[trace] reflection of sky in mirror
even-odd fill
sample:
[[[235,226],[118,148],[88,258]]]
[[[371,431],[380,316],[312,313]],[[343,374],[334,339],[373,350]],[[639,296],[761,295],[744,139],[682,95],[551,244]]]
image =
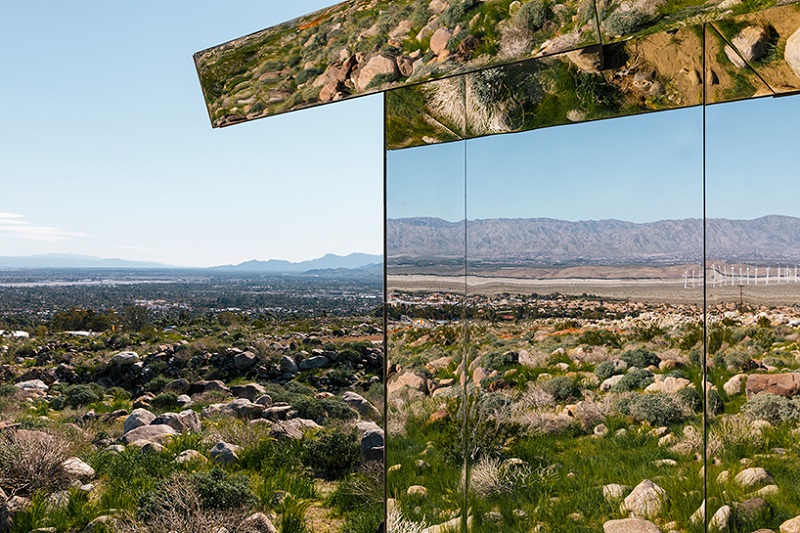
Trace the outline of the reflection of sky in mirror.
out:
[[[800,116],[800,96],[769,98],[711,106],[706,110],[707,150],[707,212],[709,217],[720,218],[752,219],[772,214],[800,217],[800,205],[797,200],[798,180],[797,161],[800,150],[797,127]]]
[[[591,220],[614,219],[638,222],[702,217],[702,108],[692,108],[539,130],[524,133],[473,140],[468,142],[469,219],[502,218],[551,218],[565,220]]]
[[[388,218],[423,217],[433,217],[451,221],[463,220],[465,207],[464,191],[465,185],[464,166],[465,160],[464,143],[459,142],[387,152],[386,186],[387,202],[386,208]]]

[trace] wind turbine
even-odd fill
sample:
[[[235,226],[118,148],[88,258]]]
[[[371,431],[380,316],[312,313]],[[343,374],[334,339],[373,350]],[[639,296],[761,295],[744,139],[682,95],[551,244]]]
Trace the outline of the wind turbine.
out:
[[[766,278],[765,285],[768,285],[769,281],[769,272],[771,267],[766,267]]]

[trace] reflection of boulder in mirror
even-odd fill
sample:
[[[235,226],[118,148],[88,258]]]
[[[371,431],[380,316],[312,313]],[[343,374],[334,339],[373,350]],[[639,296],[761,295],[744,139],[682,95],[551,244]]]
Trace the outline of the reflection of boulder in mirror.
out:
[[[771,90],[779,94],[800,90],[800,5],[786,5],[748,14],[732,17],[713,24],[727,43],[724,49],[727,58],[739,69],[752,68]]]

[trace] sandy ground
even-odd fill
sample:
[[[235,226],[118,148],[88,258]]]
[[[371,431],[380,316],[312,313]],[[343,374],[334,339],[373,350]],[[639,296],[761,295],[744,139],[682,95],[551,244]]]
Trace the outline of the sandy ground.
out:
[[[690,282],[685,289],[683,280],[635,279],[526,279],[498,277],[414,275],[398,276],[387,277],[388,290],[465,293],[490,296],[506,292],[516,294],[547,294],[558,293],[578,296],[586,294],[612,299],[676,304],[685,303],[701,304],[703,300],[703,288],[699,281],[693,288]],[[708,303],[741,302],[751,304],[788,305],[800,304],[800,282],[755,286],[751,285],[718,287],[714,288],[709,284],[707,288]]]

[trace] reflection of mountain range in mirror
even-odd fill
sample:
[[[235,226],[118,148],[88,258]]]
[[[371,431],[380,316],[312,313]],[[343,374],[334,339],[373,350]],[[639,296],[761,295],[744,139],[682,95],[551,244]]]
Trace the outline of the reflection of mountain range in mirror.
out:
[[[571,221],[541,218],[526,219],[490,219],[469,221],[467,230],[468,252],[470,263],[502,267],[592,265],[673,265],[701,261],[703,246],[703,225],[701,219],[667,220],[645,223],[636,223],[617,220]],[[755,264],[776,260],[800,260],[800,218],[773,215],[750,220],[708,219],[707,224],[708,256],[716,260],[747,261]],[[389,219],[387,227],[387,245],[390,264],[429,262],[433,258],[456,261],[464,256],[464,223],[447,221],[436,218]]]

